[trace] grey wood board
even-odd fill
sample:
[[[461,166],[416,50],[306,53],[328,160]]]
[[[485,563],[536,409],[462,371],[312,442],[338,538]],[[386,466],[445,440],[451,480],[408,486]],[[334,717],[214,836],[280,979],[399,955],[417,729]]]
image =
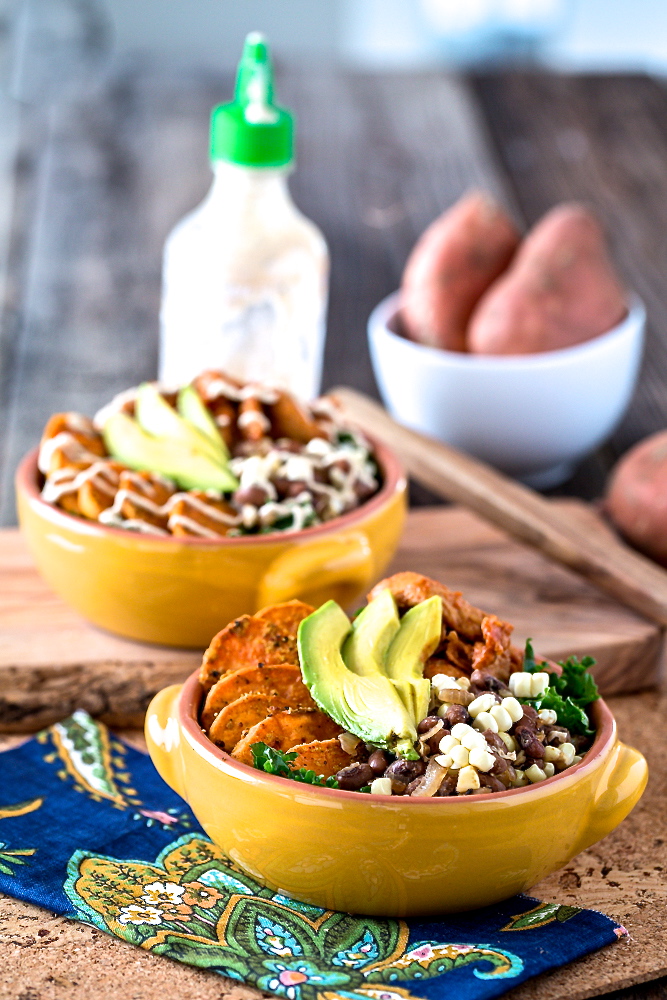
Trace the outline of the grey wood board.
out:
[[[530,72],[511,72],[478,76],[473,82],[488,128],[522,214],[530,225],[559,200],[581,200],[594,208],[606,228],[614,258],[629,287],[638,293],[646,304],[649,319],[644,360],[637,390],[625,417],[612,440],[608,458],[612,460],[640,438],[667,425],[667,244],[667,89],[657,81],[645,76],[576,76]]]
[[[3,380],[0,407],[0,524],[14,523],[13,472],[22,454],[37,441],[49,413],[67,408],[92,413],[118,390],[156,375],[161,249],[171,226],[201,199],[211,181],[206,150],[210,106],[231,94],[230,78],[167,72],[144,66],[118,67],[91,91],[51,107],[25,110],[19,161],[25,166],[15,182],[15,226],[11,236],[10,289],[2,314]],[[465,83],[441,74],[394,76],[347,74],[310,69],[281,75],[278,87],[281,100],[297,109],[299,166],[291,182],[295,200],[326,234],[333,260],[324,386],[344,382],[366,391],[376,392],[365,339],[366,320],[374,305],[397,286],[405,259],[420,230],[472,183],[506,196],[504,184],[487,150],[487,140]]]

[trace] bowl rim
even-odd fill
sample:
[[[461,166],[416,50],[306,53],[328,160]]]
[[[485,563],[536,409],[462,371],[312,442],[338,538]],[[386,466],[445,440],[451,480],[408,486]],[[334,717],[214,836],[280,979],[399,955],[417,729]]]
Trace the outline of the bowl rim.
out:
[[[28,499],[32,508],[44,519],[80,534],[111,537],[119,539],[141,541],[142,546],[146,544],[158,547],[168,545],[210,549],[229,547],[274,544],[278,541],[293,542],[316,537],[353,526],[383,506],[397,493],[405,490],[407,482],[405,472],[396,454],[384,443],[364,431],[364,436],[369,442],[382,474],[383,482],[378,492],[356,508],[320,524],[307,527],[295,532],[276,531],[264,534],[228,537],[224,536],[214,539],[191,536],[166,536],[135,532],[79,517],[64,510],[44,500],[38,487],[38,460],[39,446],[32,449],[23,457],[17,469],[15,480],[17,493],[22,492]]]
[[[592,771],[617,740],[616,723],[612,712],[600,697],[593,704],[593,720],[596,725],[596,734],[592,746],[581,762],[560,773],[528,787],[509,789],[503,792],[480,793],[473,796],[424,797],[377,795],[371,797],[371,804],[405,805],[409,808],[434,807],[452,808],[453,804],[474,801],[502,803],[519,794],[537,796],[551,793],[564,780],[575,780],[583,774]],[[242,779],[269,783],[276,791],[285,790],[286,783],[293,787],[295,783],[289,779],[269,774],[237,761],[210,740],[199,724],[198,712],[205,692],[200,683],[198,668],[188,678],[181,687],[176,700],[178,723],[186,735],[193,749],[208,762],[224,772],[237,772]],[[360,803],[359,792],[298,783],[299,791],[306,790],[316,796],[323,795]]]
[[[432,363],[472,370],[516,367],[531,370],[562,364],[575,363],[621,341],[642,336],[646,318],[646,308],[641,298],[634,291],[629,291],[626,296],[627,312],[623,319],[611,329],[582,342],[568,347],[528,354],[515,354],[509,355],[457,352],[421,344],[397,333],[388,326],[399,313],[401,290],[396,290],[380,301],[374,308],[369,317],[367,326],[369,339],[382,336],[427,359]]]

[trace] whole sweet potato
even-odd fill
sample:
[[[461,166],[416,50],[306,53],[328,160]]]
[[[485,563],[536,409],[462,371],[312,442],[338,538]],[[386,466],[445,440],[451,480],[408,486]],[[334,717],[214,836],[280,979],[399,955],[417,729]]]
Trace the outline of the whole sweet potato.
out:
[[[620,459],[613,471],[609,481],[605,503],[606,512],[625,537],[638,548],[661,564],[667,566],[667,431],[660,431],[639,442]]]
[[[401,285],[401,318],[404,331],[410,339],[434,347],[455,351],[466,351],[466,331],[471,314],[480,297],[508,265],[519,242],[519,234],[504,210],[486,193],[471,191],[430,225],[420,238],[408,258]]]
[[[510,267],[484,294],[473,313],[468,332],[468,348],[472,353],[503,355],[528,354],[568,347],[586,341],[611,329],[622,320],[627,311],[624,291],[608,257],[603,232],[597,220],[584,206],[571,203],[558,206],[548,213],[525,238]]]

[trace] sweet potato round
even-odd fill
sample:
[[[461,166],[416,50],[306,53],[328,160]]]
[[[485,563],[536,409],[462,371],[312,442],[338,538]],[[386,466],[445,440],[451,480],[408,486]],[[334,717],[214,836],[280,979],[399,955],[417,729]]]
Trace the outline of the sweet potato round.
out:
[[[583,206],[573,203],[558,206],[548,213],[526,237],[507,272],[495,282],[480,300],[472,316],[468,333],[468,348],[472,353],[502,355],[528,354],[564,348],[586,341],[611,329],[621,321],[627,312],[624,290],[609,261],[603,232],[596,218]]]
[[[401,319],[404,331],[409,338],[429,346],[455,351],[466,351],[466,331],[471,314],[480,297],[508,265],[519,241],[519,234],[504,210],[486,193],[472,192],[465,196],[430,225],[417,242],[406,263],[401,286]]]
[[[639,549],[663,565],[667,566],[667,431],[660,431],[639,442],[622,457],[614,468],[608,484],[605,509],[611,519],[625,537]]]

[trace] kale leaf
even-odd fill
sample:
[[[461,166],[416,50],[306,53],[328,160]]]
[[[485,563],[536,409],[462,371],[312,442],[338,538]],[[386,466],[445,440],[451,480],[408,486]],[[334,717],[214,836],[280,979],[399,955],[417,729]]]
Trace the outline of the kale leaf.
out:
[[[591,735],[593,731],[590,727],[586,708],[600,696],[594,679],[589,671],[596,661],[590,656],[583,657],[581,661],[575,656],[559,662],[563,672],[560,676],[548,669],[549,665],[546,661],[536,661],[531,639],[526,642],[523,670],[532,673],[543,671],[549,672],[549,687],[542,696],[536,699],[519,699],[523,702],[533,705],[537,711],[541,709],[550,709],[556,712],[558,723],[576,734]]]
[[[338,781],[333,777],[325,778],[311,770],[303,768],[293,769],[289,766],[297,757],[297,752],[283,752],[272,748],[262,742],[250,745],[255,768],[270,774],[274,774],[278,776],[317,786],[332,788],[338,788]]]

